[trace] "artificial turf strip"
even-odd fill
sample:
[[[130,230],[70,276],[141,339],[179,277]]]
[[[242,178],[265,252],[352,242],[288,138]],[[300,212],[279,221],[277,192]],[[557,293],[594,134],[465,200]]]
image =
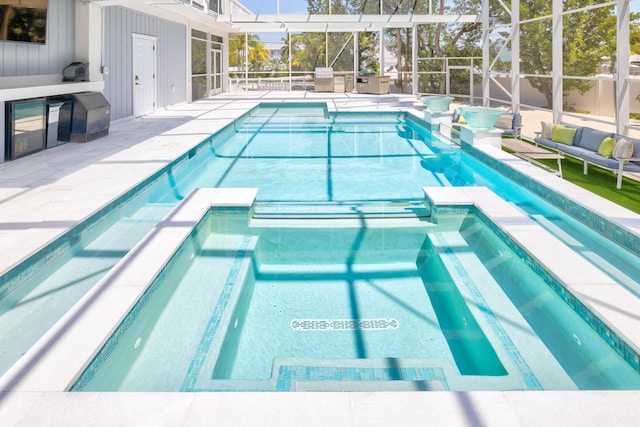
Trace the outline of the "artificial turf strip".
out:
[[[635,212],[640,214],[640,182],[627,178],[623,176],[622,188],[620,190],[616,189],[616,175],[612,172],[589,164],[587,176],[583,174],[583,162],[566,155],[562,162],[563,178],[573,183]],[[537,160],[549,167],[557,170],[557,160]]]

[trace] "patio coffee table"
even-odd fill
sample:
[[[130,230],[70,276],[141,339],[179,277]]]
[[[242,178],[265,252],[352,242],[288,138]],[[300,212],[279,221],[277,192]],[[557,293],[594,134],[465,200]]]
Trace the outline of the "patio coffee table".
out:
[[[547,166],[535,161],[539,159],[557,159],[558,167],[558,172],[554,171],[562,178],[562,165],[561,161],[564,157],[563,153],[549,151],[540,147],[530,144],[518,139],[504,138],[502,141],[502,146],[513,152],[514,155],[535,164],[545,167]]]

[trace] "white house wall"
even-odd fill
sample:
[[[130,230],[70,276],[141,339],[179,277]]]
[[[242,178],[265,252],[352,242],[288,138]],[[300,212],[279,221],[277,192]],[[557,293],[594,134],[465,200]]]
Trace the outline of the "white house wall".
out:
[[[64,67],[75,60],[75,0],[58,0],[49,2],[47,21],[47,39],[45,45],[37,45],[13,42],[0,42],[0,77],[32,76],[62,74]]]
[[[187,51],[187,26],[118,6],[104,7],[104,58],[103,65],[109,69],[109,73],[104,75],[105,88],[104,95],[111,104],[111,119],[115,120],[133,116],[133,71],[132,34],[140,34],[157,38],[156,109],[179,103],[188,101],[186,88],[187,76]]]

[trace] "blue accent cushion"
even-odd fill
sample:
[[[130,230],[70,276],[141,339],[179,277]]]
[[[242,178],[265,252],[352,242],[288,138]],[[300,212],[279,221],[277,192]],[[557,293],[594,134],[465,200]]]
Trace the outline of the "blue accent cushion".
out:
[[[631,156],[632,157],[640,157],[640,140],[628,138],[629,137],[622,137],[632,142],[634,146],[633,152]]]
[[[581,147],[592,151],[597,152],[601,144],[605,138],[613,136],[613,133],[603,131],[587,127],[586,126],[583,130],[581,138],[578,141],[577,137],[574,141],[574,144]]]
[[[639,164],[635,162],[627,162],[626,164],[625,162],[624,169],[625,171],[640,172],[640,164]]]
[[[586,156],[593,152],[590,151],[580,147],[572,145],[560,144],[559,142],[558,146],[558,150],[567,154],[576,156],[581,157],[581,158]]]
[[[520,113],[513,113],[513,120],[512,125],[514,128],[517,127],[522,126],[522,117]]]
[[[564,145],[566,144],[562,144],[555,142],[554,143],[551,139],[541,138],[535,138],[534,141],[540,145],[550,148],[555,149],[557,149],[558,145]]]

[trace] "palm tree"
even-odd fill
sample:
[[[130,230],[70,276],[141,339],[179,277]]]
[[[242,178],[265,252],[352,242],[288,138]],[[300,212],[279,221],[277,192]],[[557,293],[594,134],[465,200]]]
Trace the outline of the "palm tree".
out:
[[[282,46],[280,49],[281,54],[281,58],[287,62],[288,62],[289,54],[289,42],[291,38],[291,34],[287,33],[286,37],[281,37]]]
[[[285,62],[280,58],[274,58],[272,57],[268,64],[268,69],[272,72],[271,74],[272,76],[276,75],[281,71],[287,70],[287,66]]]
[[[245,52],[246,46],[248,44],[250,49],[260,38],[255,34],[250,33],[246,39],[245,34],[239,34],[233,39],[229,40],[229,66],[234,67],[238,67],[239,70],[243,70],[245,65],[247,56]]]
[[[251,71],[258,71],[262,69],[269,61],[271,57],[270,53],[265,44],[257,42],[253,42],[251,45],[250,43],[248,59]]]

